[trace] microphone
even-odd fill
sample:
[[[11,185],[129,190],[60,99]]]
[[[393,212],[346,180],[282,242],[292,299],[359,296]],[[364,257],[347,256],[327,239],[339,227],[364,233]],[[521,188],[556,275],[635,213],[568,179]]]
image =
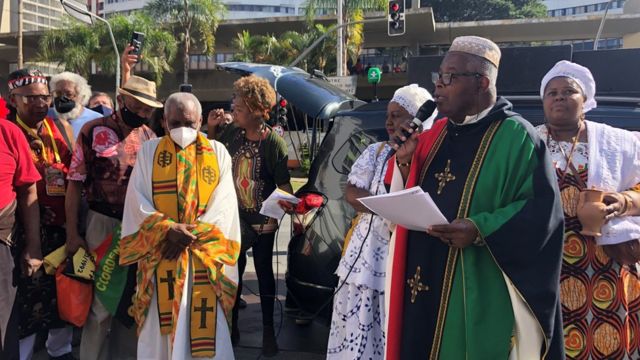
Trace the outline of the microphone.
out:
[[[413,120],[409,124],[410,128],[414,131],[421,127],[423,122],[432,116],[432,115],[436,109],[437,105],[433,100],[428,100],[424,102],[418,110]],[[403,146],[404,141],[397,137],[393,141],[399,146]],[[406,138],[409,138],[411,134],[406,131],[402,130],[403,134]]]

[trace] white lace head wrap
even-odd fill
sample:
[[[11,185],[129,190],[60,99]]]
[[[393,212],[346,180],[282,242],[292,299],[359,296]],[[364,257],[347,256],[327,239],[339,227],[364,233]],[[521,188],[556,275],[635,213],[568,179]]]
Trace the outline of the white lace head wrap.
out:
[[[431,100],[433,99],[430,93],[424,88],[420,87],[416,84],[412,84],[400,88],[396,90],[392,99],[391,98],[391,102],[396,102],[406,110],[410,115],[415,116],[418,110],[427,100]]]
[[[586,98],[583,108],[583,114],[597,107],[597,104],[595,99],[596,87],[596,83],[589,69],[583,66],[564,60],[562,60],[555,64],[553,68],[545,75],[541,83],[540,94],[541,98],[544,98],[544,92],[549,82],[556,77],[567,77],[577,82]]]

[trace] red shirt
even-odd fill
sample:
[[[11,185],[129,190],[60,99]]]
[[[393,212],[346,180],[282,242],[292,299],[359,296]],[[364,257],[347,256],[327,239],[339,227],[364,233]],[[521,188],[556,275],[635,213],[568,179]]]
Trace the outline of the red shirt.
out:
[[[37,132],[39,139],[34,136],[32,131],[28,131],[21,129],[27,140],[33,142],[38,140],[42,140],[43,148],[35,145],[34,143],[31,147],[31,158],[41,176],[41,180],[37,182],[38,203],[42,209],[48,208],[55,213],[55,220],[48,225],[54,225],[61,226],[65,224],[65,200],[66,178],[71,160],[71,151],[59,130],[53,120],[49,118],[45,118]],[[47,176],[50,167],[60,172],[57,180],[60,182],[57,194],[49,194],[47,190],[47,181],[56,181],[51,176]],[[44,148],[44,153],[40,150]],[[57,150],[58,157],[55,156]]]
[[[16,198],[16,187],[31,184],[41,179],[39,174],[31,159],[30,147],[20,128],[16,125],[4,119],[0,119],[0,208],[4,208]]]

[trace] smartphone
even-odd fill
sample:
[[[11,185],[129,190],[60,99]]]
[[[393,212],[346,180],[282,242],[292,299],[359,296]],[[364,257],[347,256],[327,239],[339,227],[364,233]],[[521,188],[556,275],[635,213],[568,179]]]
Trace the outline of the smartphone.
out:
[[[137,63],[141,59],[139,58],[141,53],[145,34],[140,32],[136,32],[134,31],[132,35],[130,43],[134,48],[130,53],[132,55],[138,55],[138,59]]]
[[[181,84],[179,88],[179,92],[184,92],[191,93],[192,91],[192,84]]]

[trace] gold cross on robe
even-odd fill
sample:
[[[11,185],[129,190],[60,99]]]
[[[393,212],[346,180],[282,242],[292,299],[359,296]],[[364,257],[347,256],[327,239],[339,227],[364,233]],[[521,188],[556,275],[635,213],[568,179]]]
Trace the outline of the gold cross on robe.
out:
[[[447,164],[443,172],[435,174],[435,178],[439,181],[438,186],[437,195],[441,194],[444,188],[447,184],[447,182],[452,181],[453,181],[457,178],[451,173],[451,160],[447,160]]]
[[[411,303],[414,303],[419,291],[428,291],[429,287],[425,285],[420,282],[421,276],[421,267],[417,266],[416,272],[413,277],[408,279],[407,282],[411,290]]]

